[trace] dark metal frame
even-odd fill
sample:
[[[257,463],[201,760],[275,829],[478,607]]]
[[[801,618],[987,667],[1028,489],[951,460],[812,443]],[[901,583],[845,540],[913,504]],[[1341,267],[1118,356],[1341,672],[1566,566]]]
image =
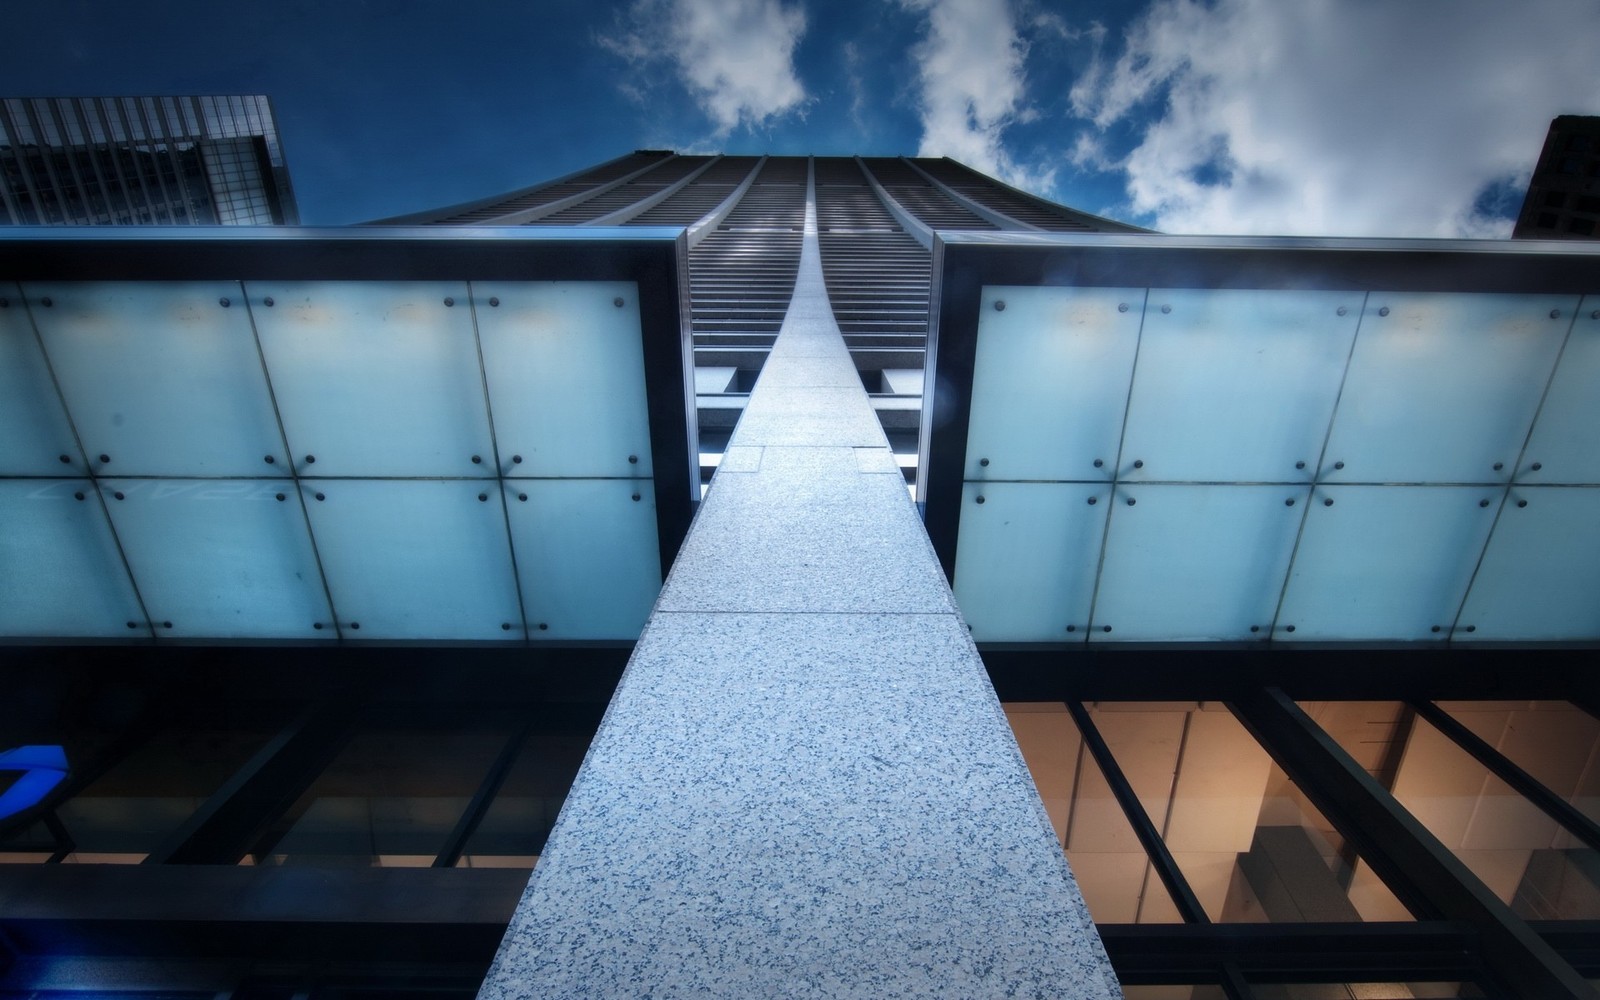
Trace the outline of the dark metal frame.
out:
[[[638,285],[661,572],[666,577],[700,498],[692,350],[686,314],[687,248],[681,228],[578,229],[353,227],[344,229],[257,228],[239,227],[80,230],[67,235],[60,228],[22,227],[7,231],[0,241],[0,276],[14,281],[313,280],[536,280],[540,281],[625,280]],[[299,479],[295,468],[286,467],[274,477]]]

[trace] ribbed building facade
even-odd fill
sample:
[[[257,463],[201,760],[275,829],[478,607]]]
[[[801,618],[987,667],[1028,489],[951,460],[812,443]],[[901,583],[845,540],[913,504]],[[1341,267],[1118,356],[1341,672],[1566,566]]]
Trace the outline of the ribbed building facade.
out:
[[[276,122],[268,97],[251,96],[7,98],[0,101],[0,225],[298,225],[299,217]]]
[[[808,173],[813,167],[822,262],[835,317],[896,455],[915,457],[921,408],[934,231],[1104,233],[1142,230],[1039,199],[948,158],[679,155],[668,151],[642,150],[580,172],[504,196],[388,221],[395,223],[452,226],[688,226],[690,290],[701,452],[721,453],[776,336],[791,295],[799,257]]]

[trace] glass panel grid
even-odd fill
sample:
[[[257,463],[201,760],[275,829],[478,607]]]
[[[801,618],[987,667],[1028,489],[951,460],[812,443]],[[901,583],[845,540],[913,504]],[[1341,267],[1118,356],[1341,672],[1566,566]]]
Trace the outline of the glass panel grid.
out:
[[[249,282],[248,294],[287,437],[295,451],[295,467],[302,476],[493,476],[493,451],[466,283],[462,282]]]
[[[1600,471],[1590,391],[1600,374],[1600,298],[1556,295],[1163,289],[1141,290],[985,287],[981,303],[954,589],[979,641],[1192,641],[1270,639],[1301,641],[1578,640],[1600,636],[1600,552],[1591,545],[1600,516],[1589,471]],[[1123,412],[1106,380],[1081,392],[1073,379],[1090,376],[1117,316],[1138,318],[1124,436],[1100,449],[1112,458],[1062,461],[1077,445],[1060,436]],[[1000,516],[977,502],[1013,507],[1008,483],[1099,480],[1112,481],[1110,527],[1100,554],[1082,531],[1083,512],[1034,492],[1023,517]],[[1207,518],[1194,493],[1188,519],[1163,510],[1166,491],[1187,484],[1240,498],[1249,484],[1310,484],[1312,489]],[[1069,341],[1084,355],[1058,371],[1038,361]],[[1586,488],[1539,500],[1539,517],[1529,516],[1540,481]],[[1044,565],[1074,531],[1080,537],[1067,565]],[[1092,622],[1064,609],[1087,591],[1095,609]],[[1299,522],[1286,539],[1294,558],[1285,576],[1283,525]],[[1076,342],[1060,334],[1067,315],[1081,323]]]
[[[652,475],[650,438],[637,284],[630,282],[477,282],[473,291],[485,371],[503,467],[508,475],[527,477],[626,478]]]
[[[160,635],[177,637],[314,638],[319,634],[314,625],[331,621],[322,579],[295,486],[288,480],[112,480],[98,483],[136,581]]]
[[[502,640],[521,637],[521,620],[504,511],[492,483],[469,480],[326,480],[301,484],[341,632],[355,638]]]
[[[1491,483],[1508,481],[1578,304],[1577,296],[1374,292],[1368,299],[1320,474],[1324,481],[1375,483]]]
[[[243,476],[266,474],[286,457],[240,286],[233,282],[26,283],[23,288],[77,431],[97,474]]]
[[[1463,607],[1456,637],[1483,640],[1580,640],[1600,636],[1600,487],[1514,486],[1510,490]]]
[[[1110,478],[1117,455],[1145,296],[1144,289],[1032,287],[986,287],[983,291],[974,368],[965,478],[1049,481],[1098,481]]]
[[[507,482],[508,509],[523,602],[533,638],[637,639],[662,586],[653,484],[650,480],[513,480]]]
[[[1440,486],[1325,486],[1314,489],[1277,622],[1275,638],[1293,640],[1424,640],[1449,638],[1468,585],[1482,553],[1504,488]]]
[[[1593,430],[1600,426],[1600,317],[1600,296],[1590,295],[1581,302],[1517,471],[1517,482],[1527,484],[1600,484],[1600,439]]]
[[[1215,482],[1309,482],[1325,439],[1359,317],[1363,295],[1344,292],[1173,289],[1152,289],[1145,314],[1126,426],[1122,478],[1136,480]]]
[[[1099,484],[990,482],[965,484],[953,593],[977,641],[1081,642],[1086,635],[1111,491]]]
[[[1147,640],[1247,640],[1268,638],[1309,491],[1303,486],[1229,485],[1119,484],[1109,511],[1110,525],[1089,636],[1092,641]]]
[[[151,634],[104,511],[90,480],[33,480],[0,480],[0,609],[0,635],[36,637],[89,636],[144,639]]]
[[[115,282],[0,285],[0,389],[0,475],[42,477],[6,488],[0,502],[17,508],[0,533],[15,597],[0,614],[2,635],[156,637],[526,639],[503,503],[517,505],[516,536],[531,558],[522,578],[545,625],[534,639],[628,639],[636,637],[660,587],[660,568],[637,286],[630,282],[495,282],[473,303],[465,282]],[[391,514],[431,490],[458,493],[483,511],[435,519],[435,507],[370,524],[313,513],[310,533],[301,507],[357,494]],[[383,572],[407,561],[406,549],[438,552],[447,570],[430,582],[411,572],[412,600],[438,605],[430,615],[415,605],[392,618],[367,600]],[[507,449],[497,466],[473,313],[490,314],[503,423],[522,450]],[[40,333],[92,438],[86,470],[30,320],[29,309],[45,314]],[[158,611],[142,612],[99,494],[115,516]],[[335,623],[315,546],[329,550],[352,608]],[[94,517],[23,517],[21,504],[44,497],[94,507]],[[387,547],[361,553],[345,532]],[[106,478],[81,480],[44,478],[71,470]],[[279,407],[296,455],[291,460],[278,419]],[[464,553],[487,554],[488,564],[471,568]]]
[[[86,471],[69,422],[39,344],[19,287],[13,283],[0,282],[0,475],[36,475],[40,476],[81,475]]]

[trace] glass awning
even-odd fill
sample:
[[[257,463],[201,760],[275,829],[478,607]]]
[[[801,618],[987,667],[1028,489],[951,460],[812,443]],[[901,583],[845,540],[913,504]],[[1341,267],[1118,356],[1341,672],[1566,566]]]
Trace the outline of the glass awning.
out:
[[[929,530],[977,641],[993,643],[1148,642],[1591,642],[1600,631],[1600,247],[1569,244],[1005,236],[948,235],[939,252],[938,316],[922,484]]]
[[[325,231],[269,229],[243,235],[19,232],[0,239],[0,636],[9,639],[370,640],[445,641],[634,640],[686,529],[695,493],[693,395],[677,278],[682,250],[678,230],[494,232],[387,229]]]

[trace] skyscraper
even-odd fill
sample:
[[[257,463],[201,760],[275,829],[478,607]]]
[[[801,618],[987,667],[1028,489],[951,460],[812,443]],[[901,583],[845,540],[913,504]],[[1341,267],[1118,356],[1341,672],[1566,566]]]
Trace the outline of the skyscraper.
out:
[[[1595,677],[1598,464],[1590,446],[1600,252],[1526,253],[1513,243],[1166,238],[1041,202],[946,160],[689,156],[645,150],[525,191],[378,226],[185,241],[31,230],[0,242],[6,390],[0,397],[5,683],[0,725],[11,744],[62,747],[73,772],[1,828],[0,909],[12,989],[197,989],[239,997],[396,991],[472,996],[510,922],[485,995],[984,995],[1113,993],[1061,856],[1065,855],[1123,987],[1202,997],[1296,996],[1304,984],[1406,995],[1584,996],[1593,974]]]
[[[0,222],[15,225],[65,225],[298,224],[298,213],[271,103],[265,96],[197,96],[189,97],[79,97],[0,100],[0,206],[5,210]]]
[[[1594,238],[1600,218],[1600,116],[1562,115],[1553,120],[1537,162],[1513,234],[1514,238]]]

